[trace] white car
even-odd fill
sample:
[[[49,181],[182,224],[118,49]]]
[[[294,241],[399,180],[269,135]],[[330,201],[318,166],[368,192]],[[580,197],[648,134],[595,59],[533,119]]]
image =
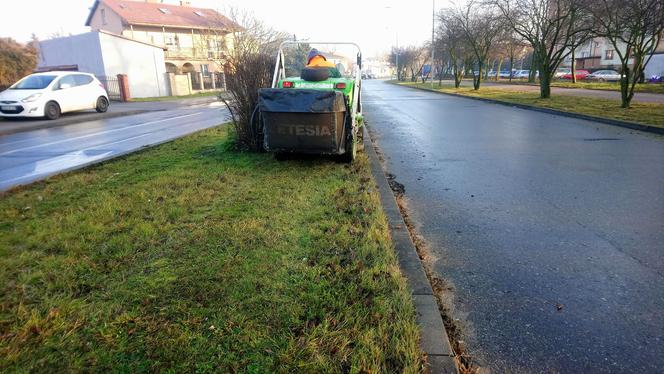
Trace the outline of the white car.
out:
[[[571,74],[571,68],[558,68],[554,74],[554,78],[561,79],[564,75]]]
[[[530,70],[518,70],[514,73],[513,78],[520,79],[528,79],[530,75]],[[538,77],[538,72],[536,72],[536,77]]]
[[[106,91],[101,83],[94,75],[78,72],[47,72],[32,74],[22,79],[6,90],[0,93],[0,117],[45,117],[49,119],[56,119],[63,113],[81,110],[94,109],[98,112],[106,112],[109,106],[109,99]]]
[[[622,75],[616,71],[612,70],[601,70],[590,74],[586,76],[586,79],[589,80],[597,81],[601,82],[620,81],[622,77]]]

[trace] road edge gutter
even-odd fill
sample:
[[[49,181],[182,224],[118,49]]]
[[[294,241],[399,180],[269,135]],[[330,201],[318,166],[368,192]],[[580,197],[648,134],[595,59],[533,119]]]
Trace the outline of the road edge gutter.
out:
[[[398,205],[376,152],[375,145],[369,134],[369,130],[365,128],[364,143],[364,149],[370,161],[372,174],[380,197],[380,201],[388,222],[391,237],[398,260],[400,269],[406,278],[416,312],[416,318],[420,333],[420,349],[426,353],[429,373],[440,373],[459,374],[455,361],[455,355],[450,345],[448,336],[439,310],[437,301]]]
[[[48,120],[43,120],[45,123],[29,127],[18,127],[6,130],[0,129],[0,136],[9,135],[18,133],[51,128],[60,127],[88,122],[96,121],[127,116],[151,112],[164,111],[160,109],[161,110],[133,110],[121,112],[108,112],[103,115],[100,115],[96,118],[88,118],[90,117],[82,118],[63,118],[63,121],[56,120],[52,122]],[[5,120],[2,122],[20,123],[20,121]]]
[[[0,198],[11,191],[18,188],[22,188],[41,182],[45,183],[52,177],[83,169],[92,166],[105,163],[113,160],[119,158],[144,151],[179,139],[188,136],[213,128],[227,125],[230,122],[226,121],[216,125],[201,129],[195,131],[181,136],[156,142],[131,150],[124,151],[117,154],[106,156],[96,160],[91,161],[78,165],[73,166],[51,173],[47,174],[40,178],[29,182],[15,184],[0,190]]]
[[[597,122],[624,128],[662,135],[664,135],[664,128],[656,127],[637,123],[618,120],[576,113],[553,109],[534,106],[524,104],[514,103],[493,99],[464,95],[455,93],[445,92],[395,83],[387,82],[390,84],[413,89],[446,95],[475,100],[523,109],[530,110],[573,118]]]

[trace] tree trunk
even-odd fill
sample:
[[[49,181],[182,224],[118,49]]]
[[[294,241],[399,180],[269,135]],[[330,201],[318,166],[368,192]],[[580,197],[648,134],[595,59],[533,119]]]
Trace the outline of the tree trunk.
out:
[[[529,83],[533,83],[535,82],[536,70],[535,64],[536,58],[535,60],[536,53],[534,50],[532,55],[528,80]],[[541,75],[541,70],[540,73]]]
[[[473,84],[474,86],[474,90],[479,90],[481,81],[481,79],[483,72],[483,68],[482,63],[479,64],[478,75],[475,77],[474,75],[474,80]]]
[[[461,79],[463,72],[463,71],[460,72],[459,66],[457,61],[456,60],[454,61],[452,66],[453,72],[455,89],[460,87]]]
[[[500,72],[502,67],[503,61],[503,59],[499,59],[501,60],[498,60],[498,63],[496,71],[495,80],[498,81],[500,77]]]
[[[571,67],[571,75],[572,83],[577,83],[576,72],[576,66],[575,49],[573,49],[571,53],[572,62]]]
[[[630,80],[630,71],[628,66],[623,65],[623,69],[624,75],[620,82],[621,88],[621,108],[629,108],[630,104],[630,99],[629,101],[628,95]]]
[[[512,82],[513,74],[514,68],[513,70],[514,58],[514,53],[510,54],[510,69],[509,80],[510,84]]]
[[[540,75],[540,98],[547,99],[545,98],[550,98],[551,93],[550,84],[550,79],[548,76],[544,77]]]
[[[548,66],[546,67],[540,67],[539,71],[540,73],[540,98],[545,99],[550,98],[551,92],[550,84],[552,75],[548,68]],[[543,63],[539,65],[544,65]]]

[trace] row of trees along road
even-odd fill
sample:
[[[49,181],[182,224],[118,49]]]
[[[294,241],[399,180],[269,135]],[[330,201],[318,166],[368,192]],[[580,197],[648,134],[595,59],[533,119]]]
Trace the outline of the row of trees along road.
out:
[[[511,66],[516,55],[526,47],[532,51],[532,63],[531,72],[539,71],[540,98],[549,98],[551,94],[551,82],[560,64],[581,45],[596,37],[605,38],[613,47],[620,60],[623,77],[621,84],[622,107],[628,108],[633,97],[635,88],[664,33],[664,1],[659,0],[472,0],[463,5],[440,10],[438,14],[435,46],[439,64],[449,67],[458,88],[466,71],[472,71],[474,89],[479,89],[484,71],[491,56],[501,55],[508,58]],[[412,70],[411,80],[415,80],[427,60],[421,56],[419,62],[409,54],[407,49],[394,49],[391,58],[393,63],[399,53],[398,79],[404,79],[403,72]],[[430,44],[419,48],[429,51]]]
[[[412,46],[393,48],[389,57],[391,62],[396,68],[397,80],[405,80],[407,76],[411,81],[415,82],[420,77],[424,67],[429,60],[430,52],[430,44],[426,44],[422,46]]]
[[[0,38],[0,91],[5,89],[20,79],[34,70],[37,64],[37,51],[32,43],[25,45],[17,42],[10,38]]]

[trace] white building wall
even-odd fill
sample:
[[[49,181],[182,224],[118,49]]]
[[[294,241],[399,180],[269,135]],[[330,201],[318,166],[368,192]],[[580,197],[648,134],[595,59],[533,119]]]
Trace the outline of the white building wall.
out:
[[[38,68],[43,68],[68,65],[78,65],[78,70],[99,76],[104,75],[104,68],[98,33],[93,32],[72,36],[40,41],[40,55],[38,63]]]
[[[664,76],[664,53],[662,53],[653,55],[645,69],[644,75],[646,80],[655,75],[660,76]]]
[[[113,33],[117,34],[121,34],[123,30],[122,18],[110,8],[106,6],[103,2],[100,2],[95,12],[90,20],[90,26],[92,31],[104,30]]]
[[[79,71],[91,73],[97,76],[103,76],[114,77],[118,74],[127,74],[129,81],[130,96],[135,98],[164,96],[168,96],[168,87],[165,74],[166,73],[163,49],[101,32],[90,32],[84,34],[48,40],[40,42],[40,56],[38,68],[42,68],[67,65],[77,65]]]
[[[127,74],[129,81],[130,96],[135,98],[164,96],[168,94],[164,56],[164,51],[160,48],[101,33],[99,34],[104,66],[105,75],[112,76],[119,74]]]

